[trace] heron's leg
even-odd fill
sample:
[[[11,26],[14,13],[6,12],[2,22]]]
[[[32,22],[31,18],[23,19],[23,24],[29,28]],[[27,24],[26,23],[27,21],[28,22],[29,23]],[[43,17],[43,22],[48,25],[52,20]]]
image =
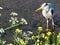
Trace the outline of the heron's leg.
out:
[[[52,18],[52,24],[54,30],[55,23],[54,25],[54,20]]]
[[[48,18],[47,20],[47,30],[48,28]]]

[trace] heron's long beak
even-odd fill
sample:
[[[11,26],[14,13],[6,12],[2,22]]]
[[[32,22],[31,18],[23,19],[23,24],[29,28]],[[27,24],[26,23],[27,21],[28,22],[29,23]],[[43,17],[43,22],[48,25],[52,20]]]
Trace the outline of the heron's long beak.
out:
[[[37,9],[36,8],[35,12],[41,11],[43,9],[41,7]]]

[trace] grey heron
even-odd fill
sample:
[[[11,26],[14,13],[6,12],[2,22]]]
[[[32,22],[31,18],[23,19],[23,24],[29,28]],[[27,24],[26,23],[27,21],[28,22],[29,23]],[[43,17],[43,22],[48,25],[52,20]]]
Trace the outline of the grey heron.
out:
[[[51,19],[52,21],[52,25],[54,29],[54,22],[53,17],[55,13],[55,5],[51,3],[44,3],[40,6],[42,7],[40,7],[34,11],[37,12],[41,10],[42,10],[42,15],[46,18],[47,22],[47,30],[48,28],[48,21],[49,23],[48,19]]]

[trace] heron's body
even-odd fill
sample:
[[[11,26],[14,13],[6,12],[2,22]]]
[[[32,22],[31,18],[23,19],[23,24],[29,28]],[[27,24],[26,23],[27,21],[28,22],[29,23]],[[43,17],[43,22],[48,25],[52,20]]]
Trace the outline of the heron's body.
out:
[[[48,5],[43,8],[42,12],[43,16],[47,19],[50,18],[48,19],[52,19],[53,16],[55,12],[54,13],[55,7],[53,4],[49,3],[47,3]]]
[[[52,24],[54,27],[53,15],[54,17],[55,9],[55,5],[50,3],[43,3],[40,8],[37,9],[36,12],[42,9],[42,15],[46,18],[47,22],[47,29],[48,27],[48,19],[51,19],[52,20]]]

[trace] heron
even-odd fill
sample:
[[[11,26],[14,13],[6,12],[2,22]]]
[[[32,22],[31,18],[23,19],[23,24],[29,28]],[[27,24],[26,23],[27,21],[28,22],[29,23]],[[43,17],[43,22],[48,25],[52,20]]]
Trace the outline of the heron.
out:
[[[53,29],[55,24],[54,23],[53,17],[55,14],[55,5],[51,3],[43,3],[40,7],[35,10],[35,12],[37,12],[41,10],[42,10],[42,15],[46,18],[47,22],[46,20],[47,26],[47,30],[48,28],[48,24],[49,20],[47,19],[51,19],[52,21],[52,23]]]

